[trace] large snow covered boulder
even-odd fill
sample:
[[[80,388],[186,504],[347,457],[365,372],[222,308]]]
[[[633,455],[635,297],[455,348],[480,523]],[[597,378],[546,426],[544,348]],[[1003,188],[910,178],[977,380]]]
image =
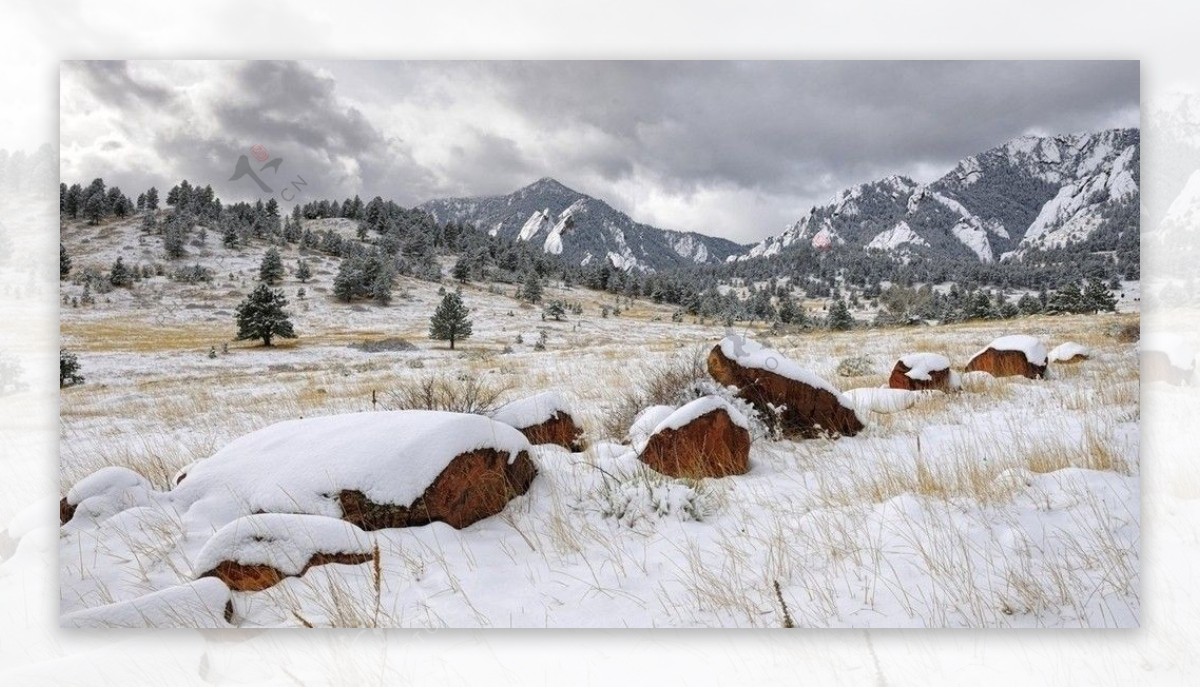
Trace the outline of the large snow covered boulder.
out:
[[[677,410],[677,407],[668,405],[657,405],[646,408],[636,416],[627,434],[627,440],[634,450],[639,453],[644,449],[647,441],[660,423]]]
[[[313,566],[332,564],[358,565],[372,560],[374,547],[372,539],[360,529],[344,521],[324,516],[297,514],[259,514],[241,518],[229,523],[214,534],[199,552],[193,566],[199,578],[217,577],[232,590],[242,592],[264,590],[291,576],[301,576]]]
[[[1182,385],[1193,384],[1195,368],[1195,353],[1191,346],[1180,336],[1172,333],[1146,333],[1139,342],[1141,376],[1142,382],[1152,382],[1159,381],[1174,385]]]
[[[173,501],[193,518],[204,518],[217,528],[245,515],[261,513],[302,513],[340,518],[367,530],[422,525],[439,520],[459,529],[502,510],[515,495],[525,494],[537,471],[529,456],[530,443],[518,430],[480,415],[413,410],[346,414],[282,422],[238,438],[212,456],[191,466],[186,479],[171,491]]]
[[[889,377],[888,388],[917,391],[928,390],[939,390],[947,393],[955,388],[956,377],[950,369],[950,361],[946,356],[934,353],[918,352],[903,356],[898,359]]]
[[[98,523],[127,509],[147,504],[155,490],[144,476],[128,468],[117,466],[109,466],[92,473],[75,484],[60,502],[60,524],[65,525],[78,517],[80,521],[87,520]]]
[[[686,404],[663,419],[650,434],[640,454],[640,459],[656,471],[673,477],[692,478],[721,477],[742,474],[748,470],[750,439],[748,422],[745,416],[720,397],[706,396]]]
[[[865,427],[855,412],[852,402],[822,378],[804,369],[777,351],[765,347],[745,337],[736,334],[725,337],[709,354],[707,361],[709,373],[718,383],[736,388],[738,397],[750,402],[770,425],[778,424],[784,436],[811,438],[828,435],[855,435]]]
[[[1014,376],[1020,375],[1032,379],[1045,377],[1048,360],[1048,356],[1044,345],[1034,337],[1026,335],[1010,335],[995,339],[985,348],[974,355],[965,367],[968,372],[981,371],[989,373],[995,377]]]
[[[584,431],[575,422],[571,409],[561,393],[554,391],[548,391],[508,403],[500,408],[491,415],[492,419],[516,428],[533,444],[555,444],[576,452],[583,450],[582,436]]]
[[[1050,351],[1048,355],[1048,360],[1057,363],[1066,363],[1071,364],[1083,362],[1090,358],[1090,353],[1088,349],[1082,345],[1074,342],[1066,342],[1057,346]]]

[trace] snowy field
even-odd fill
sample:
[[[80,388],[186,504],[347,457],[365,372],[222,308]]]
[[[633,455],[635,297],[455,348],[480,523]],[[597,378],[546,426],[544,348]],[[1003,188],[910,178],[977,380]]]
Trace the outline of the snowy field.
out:
[[[299,254],[285,249],[286,292],[299,338],[269,349],[234,339],[233,308],[253,287],[262,250],[226,251],[212,235],[179,265],[199,262],[217,272],[215,283],[190,287],[157,277],[97,297],[94,307],[61,307],[62,346],[78,354],[86,384],[64,390],[61,399],[61,492],[107,465],[129,467],[164,491],[177,471],[251,431],[282,420],[391,408],[403,391],[431,378],[496,394],[496,404],[553,389],[568,397],[586,434],[587,450],[576,454],[548,444],[532,450],[540,475],[501,514],[458,531],[444,524],[368,532],[371,563],[319,565],[262,592],[232,593],[233,626],[576,627],[1132,627],[1139,621],[1139,390],[1136,345],[1116,336],[1136,315],[1042,317],[939,327],[763,335],[763,326],[737,325],[843,391],[881,386],[899,356],[923,350],[945,354],[957,370],[995,337],[1032,334],[1049,349],[1070,341],[1090,349],[1091,359],[1075,365],[1051,365],[1047,380],[969,376],[961,393],[928,396],[893,414],[865,412],[868,428],[856,437],[794,442],[755,438],[747,475],[696,482],[666,478],[643,467],[624,440],[629,400],[705,355],[726,333],[721,325],[671,321],[672,307],[621,298],[619,317],[601,318],[601,306],[619,303],[610,295],[550,284],[544,297],[583,305],[583,314],[556,323],[510,297],[516,285],[465,285],[462,298],[473,311],[474,335],[453,350],[427,337],[438,285],[400,278],[392,306],[336,303],[329,295],[337,259],[308,256],[315,278],[303,286],[290,275]],[[212,531],[198,532],[180,513],[153,505],[95,525],[64,528],[59,540],[61,612],[69,625],[226,625],[226,591],[214,578],[193,582]],[[131,264],[159,261],[158,240],[139,237],[135,224],[66,229],[63,238],[78,270],[91,264],[106,272],[118,254]],[[350,345],[396,337],[410,341],[415,350],[369,353]],[[839,377],[837,364],[854,355],[871,359],[865,375]],[[63,283],[68,304],[81,287]]]

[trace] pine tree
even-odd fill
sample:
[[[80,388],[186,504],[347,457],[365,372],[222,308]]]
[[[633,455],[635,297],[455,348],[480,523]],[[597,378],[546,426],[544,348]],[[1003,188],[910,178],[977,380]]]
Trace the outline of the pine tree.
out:
[[[152,211],[157,210],[159,206],[159,195],[157,189],[152,186],[145,194],[145,209]]]
[[[1037,297],[1030,294],[1025,294],[1020,297],[1017,303],[1018,312],[1022,315],[1032,315],[1042,312],[1042,303]]]
[[[312,278],[312,272],[306,260],[300,259],[298,263],[296,271],[296,278],[302,283],[307,283],[308,280]]]
[[[393,273],[389,268],[385,268],[378,271],[377,275],[371,286],[371,297],[379,305],[386,306],[390,304],[392,300],[392,288],[394,277]]]
[[[466,257],[460,256],[453,267],[452,274],[454,278],[461,283],[466,283],[470,280],[471,274],[471,269]]]
[[[1073,313],[1081,312],[1084,307],[1083,293],[1077,283],[1071,282],[1056,290],[1049,298],[1044,310],[1048,314]]]
[[[85,202],[83,210],[84,216],[90,225],[95,225],[99,224],[105,213],[105,198],[103,193],[93,193]]]
[[[296,338],[289,314],[283,309],[288,305],[282,291],[272,290],[265,284],[261,284],[236,308],[236,320],[238,328],[236,341],[262,339],[264,346],[272,346],[272,338],[279,337],[289,339]]]
[[[837,299],[830,308],[828,319],[828,325],[830,329],[837,330],[849,330],[853,328],[854,324],[854,320],[846,304],[842,299]]]
[[[1116,310],[1116,300],[1101,280],[1093,279],[1088,281],[1081,298],[1083,309],[1087,312],[1112,312]]]
[[[84,383],[84,378],[80,373],[80,365],[76,355],[66,351],[65,349],[60,349],[60,388],[63,388]]]
[[[122,257],[118,257],[111,268],[109,279],[110,283],[115,287],[127,287],[132,286],[133,278]]]
[[[446,293],[431,320],[430,335],[432,339],[450,342],[450,349],[453,350],[456,341],[469,338],[472,333],[472,322],[468,319],[469,309],[464,306],[459,291]]]
[[[544,317],[549,317],[556,321],[562,321],[565,316],[565,309],[563,305],[560,301],[554,301],[547,305],[543,310]]]
[[[542,299],[542,285],[536,273],[531,271],[528,274],[523,284],[521,292],[521,299],[530,303],[539,303]]]
[[[187,231],[185,226],[182,221],[174,220],[169,221],[163,237],[164,248],[169,258],[173,259],[177,259],[186,255],[186,245]]]
[[[269,285],[274,285],[283,279],[285,272],[281,257],[277,249],[273,247],[266,252],[260,264],[260,280]]]
[[[69,275],[71,268],[71,260],[67,253],[64,245],[60,241],[60,279],[64,279]]]

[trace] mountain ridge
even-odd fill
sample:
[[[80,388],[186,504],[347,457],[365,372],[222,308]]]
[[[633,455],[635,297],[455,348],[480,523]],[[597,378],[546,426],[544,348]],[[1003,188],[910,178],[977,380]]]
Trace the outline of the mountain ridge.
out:
[[[816,206],[777,235],[768,237],[743,254],[726,260],[740,260],[777,255],[802,242],[819,249],[842,247],[864,250],[883,246],[902,262],[916,253],[963,259],[973,256],[982,264],[1020,257],[1033,248],[1060,248],[1089,238],[1115,208],[1138,204],[1140,193],[1140,130],[1130,128],[1048,136],[1025,135],[963,159],[941,177],[925,186],[899,174],[842,189],[826,205]]]
[[[557,255],[570,263],[586,266],[606,261],[616,269],[652,272],[703,264],[718,264],[747,247],[732,241],[695,232],[665,229],[639,222],[602,200],[574,190],[551,177],[542,178],[509,194],[500,195],[435,199],[417,206],[439,222],[469,223],[495,237],[541,246],[544,253]]]

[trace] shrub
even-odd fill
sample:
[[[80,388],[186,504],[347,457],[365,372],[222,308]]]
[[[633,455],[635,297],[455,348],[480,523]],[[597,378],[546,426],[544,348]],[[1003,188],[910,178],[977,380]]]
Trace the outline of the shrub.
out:
[[[499,407],[499,398],[508,391],[509,387],[492,381],[486,377],[474,376],[451,377],[445,375],[431,376],[409,382],[400,387],[387,393],[386,407],[393,410],[404,410],[423,409],[487,415]]]

